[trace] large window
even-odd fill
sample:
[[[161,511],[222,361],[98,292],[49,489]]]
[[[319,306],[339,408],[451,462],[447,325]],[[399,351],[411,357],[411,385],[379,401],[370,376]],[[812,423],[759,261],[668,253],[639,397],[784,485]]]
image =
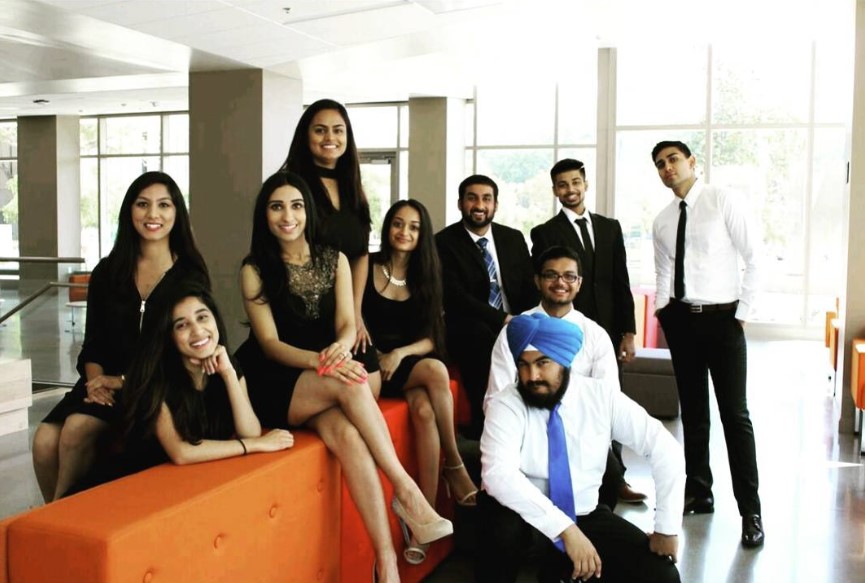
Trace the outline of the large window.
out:
[[[18,234],[17,135],[17,121],[0,121],[0,256],[14,257],[19,255]],[[11,264],[0,263],[0,269],[17,269],[17,263]]]
[[[128,187],[133,180],[146,171],[161,170],[171,175],[178,184],[188,204],[189,174],[189,122],[187,113],[166,113],[168,114],[90,117],[80,119],[81,183],[81,253],[90,269],[111,250],[116,233],[119,208]]]
[[[557,212],[558,203],[552,193],[549,171],[557,160],[568,157],[585,162],[589,187],[585,200],[589,209],[595,209],[596,136],[597,60],[594,52],[586,51],[572,68],[579,71],[579,81],[541,81],[525,80],[521,83],[485,84],[477,86],[475,99],[466,105],[466,174],[478,173],[490,176],[499,185],[499,204],[496,221],[518,229],[528,238],[531,228],[546,221]]]
[[[843,278],[844,199],[846,175],[846,138],[852,81],[852,46],[837,37],[830,42],[794,41],[755,45],[740,43],[679,48],[670,74],[683,74],[675,84],[661,83],[657,55],[639,48],[618,48],[616,60],[617,112],[615,178],[615,209],[625,231],[631,282],[651,287],[655,284],[650,224],[659,211],[673,196],[661,183],[649,158],[653,145],[663,139],[683,140],[690,146],[698,161],[698,176],[707,181],[743,191],[762,230],[765,253],[764,295],[756,318],[759,322],[797,326],[822,324],[823,312],[833,306]]]

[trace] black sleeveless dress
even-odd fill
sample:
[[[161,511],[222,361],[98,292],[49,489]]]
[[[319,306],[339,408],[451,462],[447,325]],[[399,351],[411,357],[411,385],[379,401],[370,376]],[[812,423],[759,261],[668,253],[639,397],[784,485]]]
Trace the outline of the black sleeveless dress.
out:
[[[283,302],[269,303],[280,341],[297,348],[319,352],[333,343],[336,337],[335,325],[336,299],[334,287],[338,260],[338,251],[330,247],[323,247],[318,252],[316,261],[301,266],[286,264],[289,277],[288,294]],[[288,411],[297,380],[306,369],[287,366],[269,359],[264,353],[254,334],[251,330],[249,336],[236,352],[236,356],[246,375],[249,396],[254,409],[262,424],[270,428],[288,428]],[[378,364],[373,350],[369,350],[364,354],[355,355],[354,359],[363,363],[369,373],[378,371]]]

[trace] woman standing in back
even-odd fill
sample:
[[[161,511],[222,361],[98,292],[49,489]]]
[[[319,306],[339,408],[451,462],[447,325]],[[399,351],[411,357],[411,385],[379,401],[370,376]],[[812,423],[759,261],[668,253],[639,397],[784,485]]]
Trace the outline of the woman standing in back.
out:
[[[358,337],[352,347],[353,351],[365,351],[369,341],[361,310],[368,269],[368,248],[371,222],[369,205],[361,184],[359,159],[351,124],[345,107],[336,101],[324,99],[312,103],[303,113],[297,125],[283,170],[288,170],[302,177],[312,192],[317,211],[318,240],[346,255],[351,271],[354,313]]]
[[[90,468],[95,456],[97,439],[116,417],[126,371],[134,353],[142,328],[148,325],[153,313],[160,313],[166,289],[179,280],[192,279],[209,288],[209,276],[203,259],[195,244],[186,207],[180,189],[171,177],[163,172],[146,172],[131,183],[120,207],[117,233],[112,251],[94,269],[89,283],[85,335],[77,367],[81,377],[74,387],[46,417],[36,430],[33,445],[34,470],[45,502],[58,498]]]

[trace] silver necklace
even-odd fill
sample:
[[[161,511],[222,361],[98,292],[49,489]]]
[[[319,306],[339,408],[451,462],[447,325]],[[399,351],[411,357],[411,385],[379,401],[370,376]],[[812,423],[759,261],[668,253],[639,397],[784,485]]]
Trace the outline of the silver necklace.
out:
[[[407,279],[398,279],[393,276],[385,265],[381,265],[381,270],[383,274],[387,279],[390,283],[397,287],[405,287],[407,284]]]

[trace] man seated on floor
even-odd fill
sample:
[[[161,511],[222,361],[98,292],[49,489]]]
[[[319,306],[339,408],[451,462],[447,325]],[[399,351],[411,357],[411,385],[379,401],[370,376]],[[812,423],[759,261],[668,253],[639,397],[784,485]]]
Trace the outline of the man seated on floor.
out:
[[[634,583],[679,582],[679,575],[675,566],[682,515],[685,476],[683,450],[662,424],[606,381],[570,374],[570,367],[583,343],[583,332],[572,323],[540,314],[515,316],[507,326],[508,343],[518,371],[518,380],[492,397],[487,407],[485,425],[480,444],[483,488],[478,498],[480,516],[479,553],[476,575],[478,583],[506,583],[515,581],[534,532],[545,536],[539,582],[558,583],[562,580],[599,578],[606,582]],[[610,440],[615,438],[649,460],[656,487],[655,531],[648,535],[597,501]]]
[[[541,303],[523,314],[541,313],[556,318],[561,318],[578,326],[583,334],[583,346],[569,367],[573,373],[597,379],[611,379],[610,386],[619,391],[619,370],[611,339],[602,327],[575,308],[573,302],[581,288],[582,280],[582,265],[577,251],[570,247],[554,245],[548,248],[536,257],[534,282],[541,295]],[[646,498],[645,494],[632,489],[625,479],[623,466],[611,448],[608,454],[606,467],[599,494],[599,501],[614,510],[618,501],[640,505]],[[489,379],[484,404],[485,410],[491,397],[513,382],[516,377],[517,369],[508,346],[506,331],[503,327],[493,347]]]

